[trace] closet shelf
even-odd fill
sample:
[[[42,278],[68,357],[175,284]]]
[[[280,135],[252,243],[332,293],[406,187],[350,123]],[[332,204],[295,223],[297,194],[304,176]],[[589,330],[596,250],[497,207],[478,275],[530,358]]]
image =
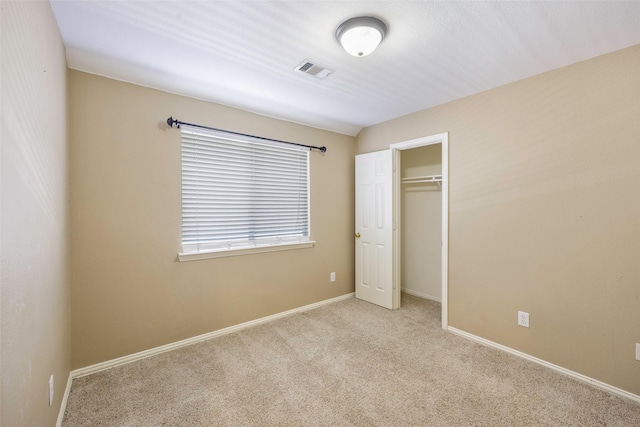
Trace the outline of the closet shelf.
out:
[[[442,182],[442,175],[432,175],[428,176],[422,176],[402,178],[400,182],[404,184],[421,183],[438,183],[438,184]]]

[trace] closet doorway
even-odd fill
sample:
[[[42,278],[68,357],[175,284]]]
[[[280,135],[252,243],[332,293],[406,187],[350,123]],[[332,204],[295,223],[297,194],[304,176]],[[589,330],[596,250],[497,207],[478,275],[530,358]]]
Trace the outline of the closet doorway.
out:
[[[393,214],[396,227],[394,235],[393,266],[395,290],[399,302],[401,290],[420,297],[441,301],[441,323],[443,330],[448,328],[448,132],[389,145],[392,151],[398,150],[393,156],[394,162]]]

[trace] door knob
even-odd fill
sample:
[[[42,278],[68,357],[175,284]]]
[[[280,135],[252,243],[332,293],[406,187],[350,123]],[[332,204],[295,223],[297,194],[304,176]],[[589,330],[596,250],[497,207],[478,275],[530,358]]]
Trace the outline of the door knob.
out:
[[[355,233],[355,238],[360,238],[361,237],[360,233]]]

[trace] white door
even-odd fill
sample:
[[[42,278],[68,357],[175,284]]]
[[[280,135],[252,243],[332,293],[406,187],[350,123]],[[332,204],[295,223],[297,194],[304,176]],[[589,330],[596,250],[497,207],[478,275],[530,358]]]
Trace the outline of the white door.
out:
[[[356,282],[355,289],[357,298],[391,309],[399,307],[399,291],[396,296],[394,292],[393,255],[394,224],[393,211],[393,162],[392,149],[356,156],[355,174],[356,218],[355,224],[356,252]]]

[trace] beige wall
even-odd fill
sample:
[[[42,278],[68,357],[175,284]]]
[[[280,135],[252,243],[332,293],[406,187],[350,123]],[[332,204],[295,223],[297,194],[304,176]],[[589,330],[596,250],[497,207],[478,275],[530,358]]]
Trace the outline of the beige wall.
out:
[[[5,426],[51,426],[56,422],[70,369],[70,324],[68,260],[67,119],[66,68],[64,49],[49,2],[4,2],[0,3],[1,23],[1,214],[0,240],[1,266],[1,366],[2,388],[0,425]],[[55,386],[53,406],[49,407],[48,381],[53,373]]]
[[[401,185],[401,285],[403,291],[425,298],[440,301],[442,293],[441,267],[442,257],[442,194],[441,187],[434,183],[409,183]],[[401,163],[401,178],[436,175],[442,175],[442,144],[435,144],[427,146],[400,151]]]
[[[449,325],[529,354],[628,391],[640,395],[640,362],[634,360],[635,343],[640,343],[640,45],[629,48],[364,129],[357,137],[358,154],[387,148],[389,144],[448,131],[450,139],[449,290]],[[531,313],[531,329],[516,326],[516,314],[519,309]]]
[[[345,294],[354,291],[353,243],[354,189],[354,138],[265,117],[218,105],[70,70],[70,145],[73,368],[79,368]],[[317,242],[314,248],[179,263],[177,259],[181,238],[180,132],[165,125],[169,116],[185,121],[278,139],[328,147],[327,153],[311,152],[311,238]],[[329,283],[330,272],[336,272],[337,282]]]

